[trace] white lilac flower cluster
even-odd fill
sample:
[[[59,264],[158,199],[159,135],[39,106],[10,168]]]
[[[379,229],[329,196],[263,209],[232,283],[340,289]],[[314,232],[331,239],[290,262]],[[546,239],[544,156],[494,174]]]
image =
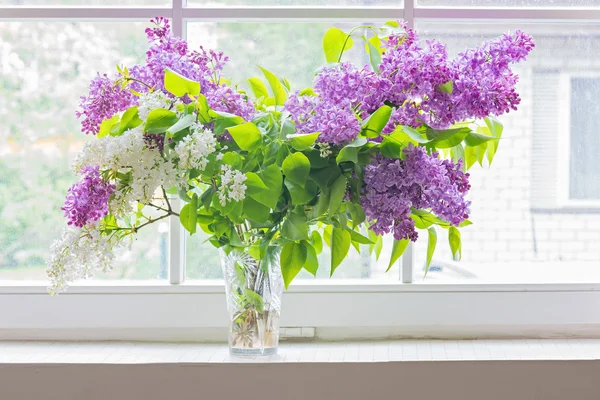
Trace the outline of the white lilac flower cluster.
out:
[[[109,205],[111,213],[120,218],[133,210],[133,205],[138,202],[144,204],[151,202],[157,189],[161,186],[168,187],[179,186],[180,175],[171,159],[165,159],[157,148],[148,147],[145,143],[142,129],[138,127],[125,132],[122,136],[113,137],[109,136],[87,143],[74,164],[74,170],[78,172],[84,165],[98,165],[101,170],[124,171],[131,171],[131,179],[128,184],[122,188],[118,186]]]
[[[105,272],[110,270],[115,257],[113,251],[120,244],[115,236],[102,235],[96,226],[87,226],[83,228],[69,227],[65,228],[61,238],[55,241],[51,247],[51,257],[48,261],[48,272],[51,282],[49,289],[49,294],[56,294],[65,290],[69,282],[90,277],[94,270],[101,270]]]
[[[138,99],[138,116],[145,122],[151,111],[157,109],[162,108],[166,108],[171,101],[168,96],[161,91],[155,91],[151,92],[143,93]]]
[[[218,193],[220,204],[224,207],[227,203],[227,201],[242,201],[245,197],[246,186],[244,183],[247,178],[242,172],[232,169],[230,165],[224,164],[222,167],[223,174],[221,178],[221,185]]]
[[[190,128],[191,134],[183,138],[175,147],[175,152],[179,158],[178,166],[182,169],[186,170],[193,169],[197,169],[204,170],[208,161],[208,156],[212,154],[216,151],[217,139],[212,131],[203,127],[202,125],[195,123]]]

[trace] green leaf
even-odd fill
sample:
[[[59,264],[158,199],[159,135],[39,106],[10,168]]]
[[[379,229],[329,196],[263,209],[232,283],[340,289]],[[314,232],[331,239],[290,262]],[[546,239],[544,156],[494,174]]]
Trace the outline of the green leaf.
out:
[[[317,230],[313,230],[311,234],[311,241],[312,245],[316,251],[317,255],[321,253],[323,248],[323,240],[320,234]]]
[[[340,175],[333,183],[331,187],[329,204],[328,211],[330,216],[333,216],[339,208],[342,203],[346,190],[347,179],[344,175]]]
[[[120,122],[119,131],[119,135],[128,130],[136,127],[142,124],[143,121],[139,118],[138,111],[138,107],[132,107],[125,111],[121,118]]]
[[[263,298],[257,293],[252,290],[248,289],[245,289],[245,294],[246,298],[251,305],[255,308],[257,313],[262,314],[264,313],[264,305]]]
[[[146,120],[146,123],[144,129],[145,132],[151,134],[164,133],[177,122],[179,118],[178,118],[176,113],[165,109],[155,109],[150,112]]]
[[[314,276],[316,276],[317,271],[319,266],[316,249],[313,246],[306,242],[302,242],[305,244],[307,251],[307,255],[305,263],[302,267]]]
[[[335,27],[333,27],[326,32],[323,39],[323,47],[325,58],[328,63],[339,62],[341,59],[343,52],[350,50],[353,47],[354,43],[351,37],[340,29]]]
[[[281,236],[288,239],[293,241],[302,240],[308,240],[308,226],[307,222],[306,215],[297,213],[291,213],[287,218],[284,223],[281,229]]]
[[[188,114],[184,116],[178,121],[173,125],[166,130],[168,137],[172,137],[177,133],[191,126],[195,121],[195,117],[191,114]]]
[[[320,134],[320,132],[316,132],[311,134],[297,134],[287,135],[287,139],[291,141],[292,147],[296,150],[301,151],[305,150],[309,148],[313,145]]]
[[[210,108],[207,101],[206,97],[201,93],[198,95],[197,106],[199,121],[204,124],[205,124],[209,123],[211,118],[209,112],[210,112]]]
[[[285,176],[286,180],[289,180],[303,187],[305,185],[309,175],[310,169],[310,161],[302,152],[298,152],[288,155],[283,162],[282,166],[282,170]]]
[[[180,221],[182,225],[192,236],[196,231],[197,223],[197,219],[198,197],[195,193],[188,204],[184,205],[180,211]]]
[[[487,151],[488,142],[483,142],[485,143],[482,143],[478,146],[476,148],[477,161],[479,162],[480,166],[483,166],[483,161]]]
[[[381,41],[378,36],[374,36],[368,39],[366,44],[368,51],[371,66],[372,66],[373,70],[377,71],[382,61],[382,57],[380,51]]]
[[[477,148],[468,146],[464,149],[465,151],[465,160],[466,168],[467,170],[471,168],[477,161]]]
[[[316,196],[318,192],[318,186],[312,181],[307,181],[303,187],[293,182],[286,179],[284,182],[291,196],[292,200],[292,205],[300,205],[309,203]]]
[[[409,243],[409,239],[403,239],[401,240],[394,240],[390,261],[387,269],[386,270],[387,273],[402,255]]]
[[[247,122],[240,125],[229,127],[227,129],[236,143],[242,150],[251,151],[258,149],[262,143],[262,138],[260,129],[252,122]]]
[[[450,247],[452,254],[453,260],[460,261],[462,255],[461,236],[460,232],[455,226],[450,226],[448,233],[448,238]]]
[[[493,140],[497,140],[496,138],[479,133],[473,132],[472,132],[468,134],[464,140],[466,145],[475,147],[485,142],[491,141]]]
[[[357,232],[353,230],[347,230],[350,232],[351,238],[352,241],[357,243],[364,244],[373,244],[375,243],[368,238]]]
[[[465,227],[473,224],[472,223],[470,220],[467,219],[463,221],[457,226],[460,227]]]
[[[273,209],[276,207],[280,197],[283,183],[283,179],[280,168],[276,165],[272,164],[267,167],[261,172],[258,174],[268,189],[255,194],[250,194],[250,196],[260,203],[265,205]]]
[[[168,68],[165,68],[164,85],[165,89],[169,92],[177,97],[182,97],[187,94],[191,96],[198,96],[201,88],[199,83],[189,79],[174,71]]]
[[[469,128],[453,128],[445,130],[436,130],[427,126],[426,135],[429,140],[430,138],[430,143],[437,148],[448,148],[453,147],[457,145],[462,142],[465,138],[471,131]]]
[[[248,195],[243,201],[243,211],[246,216],[250,219],[257,222],[262,223],[266,222],[269,218],[270,214],[270,209],[266,206],[258,202]]]
[[[502,137],[503,127],[499,121],[492,117],[488,117],[483,119],[484,120],[490,133],[496,138],[499,139]],[[496,140],[489,143],[488,144],[486,153],[489,165],[491,165],[499,144],[499,140]]]
[[[452,159],[454,163],[458,163],[458,160],[463,160],[462,168],[463,172],[466,170],[466,166],[464,162],[466,157],[465,150],[465,148],[461,145],[463,144],[458,144],[457,146],[450,148],[450,154]]]
[[[350,247],[351,241],[351,234],[346,230],[339,228],[333,228],[331,236],[331,271],[330,276],[332,276],[336,268],[340,265],[343,260],[347,255]]]
[[[331,247],[331,239],[333,228],[333,226],[332,225],[328,225],[324,228],[323,233],[323,239],[328,246]]]
[[[301,96],[317,96],[317,95],[312,87],[307,87],[309,88],[302,89],[299,93],[298,95]]]
[[[263,73],[270,85],[274,95],[276,105],[284,105],[287,98],[287,92],[284,86],[278,78],[271,72],[259,66],[259,67]]]
[[[352,226],[353,230],[355,228],[364,222],[366,218],[363,207],[359,204],[349,203],[347,203],[347,208],[349,211],[351,215],[352,221]]]
[[[242,165],[243,162],[241,157],[237,152],[229,151],[231,152],[226,152],[223,156],[222,160],[223,164],[225,164],[229,165],[234,169],[239,169],[243,166]]]
[[[118,134],[119,128],[119,119],[120,121],[119,115],[115,115],[108,119],[104,119],[101,124],[99,132],[96,137],[100,138],[105,137],[109,135],[114,136]]]
[[[387,124],[391,116],[392,108],[387,105],[383,105],[374,112],[373,114],[363,121],[361,133],[367,137],[371,138],[375,138],[379,136],[381,132]]]
[[[343,147],[340,152],[336,158],[337,165],[341,163],[341,162],[350,161],[354,163],[358,163],[358,152],[360,147],[364,146],[368,142],[366,138],[359,137],[354,140]]]
[[[427,275],[435,250],[437,241],[437,233],[434,227],[429,227],[428,230],[428,238],[427,257],[425,269],[425,275]]]
[[[297,243],[293,242],[286,242],[282,249],[281,256],[281,262],[280,262],[285,288],[287,289],[289,285],[306,263],[307,255],[307,249],[304,242]]]
[[[430,140],[423,137],[421,133],[409,126],[397,126],[391,135],[394,139],[398,140],[403,144],[407,145],[408,143],[419,144],[425,144],[430,142]]]
[[[269,189],[268,188],[260,177],[255,173],[251,172],[247,172],[246,174],[247,180],[243,183],[247,186],[246,193],[249,195],[260,193],[264,191]]]
[[[441,92],[447,94],[452,94],[454,86],[453,85],[453,81],[450,80],[443,84],[438,86],[437,89]]]
[[[377,261],[380,257],[383,247],[383,236],[377,236],[377,239],[375,243],[374,247],[376,258]]]
[[[380,146],[380,151],[383,156],[387,158],[397,159],[401,158],[402,150],[403,146],[398,143],[385,137],[382,142]]]
[[[248,79],[249,84],[252,91],[255,97],[258,99],[262,97],[266,99],[267,98],[269,97],[269,93],[267,88],[263,81],[259,78],[257,77],[253,77]]]

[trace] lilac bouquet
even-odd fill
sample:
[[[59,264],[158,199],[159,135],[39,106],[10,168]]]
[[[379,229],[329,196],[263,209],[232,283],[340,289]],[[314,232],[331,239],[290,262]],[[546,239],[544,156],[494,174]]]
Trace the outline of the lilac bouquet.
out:
[[[110,269],[113,250],[144,227],[167,217],[176,217],[191,235],[202,228],[212,244],[228,255],[236,251],[260,262],[279,254],[282,261],[279,269],[286,287],[303,268],[316,275],[323,240],[331,249],[331,275],[354,245],[367,244],[373,249],[380,249],[382,234],[392,234],[395,240],[389,267],[401,256],[408,243],[417,239],[419,230],[426,230],[429,238],[428,265],[436,245],[438,228],[447,230],[452,254],[459,259],[461,246],[459,228],[470,224],[467,194],[470,188],[468,170],[475,162],[492,161],[502,134],[502,126],[494,117],[516,109],[521,99],[514,88],[518,79],[510,65],[523,61],[534,46],[531,37],[519,30],[449,58],[445,46],[435,40],[421,41],[414,31],[395,21],[378,28],[368,27],[366,35],[330,28],[322,40],[327,64],[315,75],[313,87],[293,92],[288,81],[261,67],[264,78],[253,77],[248,80],[254,99],[233,85],[221,74],[228,59],[222,52],[189,49],[185,41],[171,35],[168,21],[157,17],[146,31],[150,43],[145,64],[119,67],[116,75],[98,75],[91,83],[89,94],[81,98],[82,131],[98,138],[87,144],[73,166],[82,179],[69,190],[63,209],[69,225],[56,245],[48,266],[53,292],[63,290],[70,281],[90,276],[97,269]],[[344,52],[354,45],[355,40],[364,42],[371,64],[362,66],[342,61]],[[245,286],[246,302],[256,308],[261,292]],[[169,197],[177,194],[186,204],[180,209],[172,208]]]

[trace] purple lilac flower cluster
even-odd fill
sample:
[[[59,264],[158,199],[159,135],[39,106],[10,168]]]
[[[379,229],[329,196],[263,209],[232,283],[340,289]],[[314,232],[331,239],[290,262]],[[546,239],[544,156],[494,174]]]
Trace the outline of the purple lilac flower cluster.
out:
[[[109,200],[116,188],[115,185],[109,183],[100,176],[99,167],[85,166],[81,171],[84,176],[82,180],[71,187],[68,192],[64,206],[61,208],[68,219],[68,224],[78,227],[82,227],[107,215],[109,211],[108,204]]]
[[[299,131],[305,133],[322,132],[319,140],[335,144],[342,144],[354,139],[360,131],[360,121],[383,104],[392,104],[394,108],[391,118],[383,133],[390,133],[398,125],[407,125],[415,127],[425,124],[437,129],[444,129],[457,122],[494,115],[500,115],[516,108],[521,100],[514,89],[518,79],[510,68],[511,64],[524,60],[534,46],[531,36],[519,31],[461,53],[453,60],[449,59],[445,46],[435,40],[421,41],[414,31],[404,26],[404,32],[390,36],[383,44],[385,50],[376,74],[367,66],[361,69],[346,63],[326,68],[316,76],[314,83],[316,97],[309,97],[294,93],[287,102],[286,106]],[[442,90],[445,84],[452,85],[452,90],[447,86]]]
[[[244,96],[227,86],[220,84],[218,72],[222,70],[228,59],[222,52],[208,51],[201,47],[198,51],[190,51],[185,40],[172,35],[168,20],[159,17],[151,20],[153,27],[145,29],[150,45],[146,55],[145,64],[132,66],[129,70],[129,75],[133,80],[128,88],[122,90],[116,81],[119,77],[112,79],[105,75],[92,81],[89,96],[81,98],[81,111],[77,111],[77,118],[83,117],[82,131],[87,134],[98,134],[100,122],[137,104],[137,97],[130,92],[129,88],[143,94],[151,90],[159,90],[168,94],[164,88],[164,70],[169,68],[189,79],[200,83],[202,92],[212,108],[238,115],[247,120],[253,119],[254,111],[252,103]]]
[[[470,187],[468,180],[469,174],[461,171],[461,162],[456,164],[448,160],[440,160],[435,152],[429,156],[423,148],[411,146],[404,149],[405,160],[386,158],[379,156],[366,168],[364,194],[361,199],[361,203],[368,218],[375,221],[370,229],[377,234],[393,233],[395,240],[409,239],[415,242],[418,236],[414,222],[410,217],[412,206],[416,209],[431,209],[433,214],[455,226],[468,218],[470,202],[464,199]]]
[[[101,76],[99,75],[91,81],[89,95],[81,97],[81,104],[82,111],[76,111],[77,118],[83,118],[82,123],[82,131],[87,134],[91,133],[94,135],[98,133],[102,122],[105,118],[110,118],[116,113],[125,110],[135,104],[135,96],[128,90],[124,90],[105,74]]]
[[[380,104],[378,93],[384,83],[377,74],[366,67],[361,70],[349,63],[342,63],[335,66],[325,68],[315,77],[314,88],[317,96],[302,96],[297,92],[289,98],[285,105],[296,125],[297,132],[308,133],[320,132],[319,141],[336,144],[342,144],[354,140],[360,131],[360,123],[356,116],[357,113],[366,117],[368,113],[374,111]]]

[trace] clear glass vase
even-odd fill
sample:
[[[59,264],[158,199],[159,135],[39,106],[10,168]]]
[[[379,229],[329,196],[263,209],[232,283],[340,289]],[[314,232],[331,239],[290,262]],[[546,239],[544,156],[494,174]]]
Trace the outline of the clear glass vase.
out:
[[[235,249],[227,254],[224,250],[220,248],[220,256],[225,280],[229,329],[228,333],[230,354],[237,356],[266,356],[276,354],[279,340],[279,325],[283,287],[283,282],[279,260],[280,249],[272,245],[263,259],[255,258],[243,251]]]

